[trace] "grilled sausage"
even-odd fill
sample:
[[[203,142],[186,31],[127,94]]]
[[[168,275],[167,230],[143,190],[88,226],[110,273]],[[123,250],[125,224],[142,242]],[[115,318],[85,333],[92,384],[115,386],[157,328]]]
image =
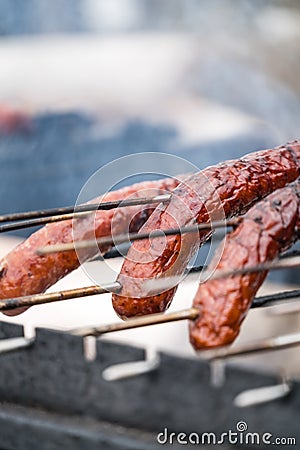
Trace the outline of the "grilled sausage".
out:
[[[147,219],[154,207],[145,205],[122,208],[115,210],[104,210],[93,213],[85,218],[76,219],[76,225],[75,229],[71,220],[49,224],[34,233],[26,240],[10,252],[0,263],[0,295],[1,299],[41,293],[60,279],[81,265],[75,251],[45,256],[37,256],[36,251],[39,247],[49,244],[67,243],[73,241],[73,231],[77,240],[98,238],[112,235],[112,219],[114,234],[130,231],[138,231],[141,226]],[[175,177],[161,180],[138,183],[107,194],[92,201],[94,203],[105,201],[123,200],[129,197],[137,197],[154,196],[173,190],[179,182]],[[81,255],[81,261],[93,257],[95,250],[89,250],[85,255]],[[25,310],[25,309],[6,312],[10,315],[14,315]],[[105,253],[110,248],[100,249]]]
[[[244,217],[240,225],[231,233],[226,238],[224,250],[222,245],[212,261],[212,266],[216,266],[216,274],[221,270],[231,270],[245,268],[270,261],[277,257],[282,252],[292,245],[294,241],[300,237],[300,180],[289,186],[274,192],[265,199],[253,206]],[[227,345],[233,341],[239,333],[241,324],[257,291],[265,279],[267,272],[263,271],[241,275],[235,275],[225,279],[212,279],[200,285],[193,303],[195,307],[199,309],[200,314],[198,319],[190,323],[190,339],[193,346],[197,349]]]
[[[284,146],[247,155],[240,160],[226,162],[193,175],[182,183],[173,191],[171,200],[167,206],[159,205],[139,232],[150,232],[154,230],[185,226],[202,223],[243,213],[253,204],[273,191],[296,179],[300,173],[300,141],[295,141]],[[121,294],[114,294],[112,299],[114,309],[121,318],[161,312],[167,309],[176,291],[176,286],[162,293],[158,292],[150,296],[145,287],[144,279],[182,275],[193,254],[197,251],[199,245],[210,236],[212,232],[202,232],[198,234],[187,234],[157,238],[150,245],[148,240],[136,241],[131,247],[123,264],[118,280],[122,286]]]

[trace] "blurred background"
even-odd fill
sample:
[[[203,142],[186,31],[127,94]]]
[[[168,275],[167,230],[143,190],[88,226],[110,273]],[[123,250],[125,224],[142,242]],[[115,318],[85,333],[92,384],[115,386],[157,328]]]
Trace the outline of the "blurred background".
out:
[[[300,98],[300,67],[299,60],[300,38],[300,7],[298,1],[220,0],[163,0],[51,0],[0,0],[0,183],[1,213],[60,206],[74,203],[82,186],[95,171],[104,164],[124,155],[141,152],[167,152],[184,158],[201,168],[224,160],[241,156],[247,152],[282,144],[299,136]]]
[[[201,169],[227,159],[238,158],[246,153],[283,144],[300,136],[300,1],[293,0],[43,0],[0,0],[0,214],[19,211],[43,209],[74,204],[83,185],[94,172],[105,164],[123,156],[144,152],[164,152],[184,158]],[[96,296],[34,307],[16,317],[1,316],[1,321],[24,324],[26,337],[32,335],[36,326],[69,330],[78,326],[113,322],[117,320],[111,305],[110,293],[100,297]],[[182,373],[176,372],[171,382],[164,385],[162,398],[149,398],[149,402],[158,403],[154,416],[164,410],[164,398],[172,399],[176,390],[182,398],[181,408],[167,410],[166,415],[191,418],[187,394],[202,400],[193,420],[210,421],[212,426],[230,419],[231,410],[222,403],[222,391],[232,407],[230,390],[218,390],[203,397],[192,382],[182,383]],[[124,342],[181,356],[197,357],[189,344],[187,323],[179,322],[109,334],[105,339]],[[296,303],[251,311],[244,324],[236,345],[262,338],[300,332],[300,310]],[[280,378],[300,377],[298,349],[294,348],[245,358],[239,363],[253,367],[252,378],[259,387],[267,382],[255,378],[254,371],[270,371]],[[276,414],[270,409],[251,409],[256,430],[269,431],[267,419],[272,423],[271,429],[298,430],[298,398],[291,396],[291,402],[280,403],[282,414]],[[272,273],[260,292],[266,294],[291,289],[299,282],[299,269]],[[104,384],[100,394],[108,400],[115,387],[126,411],[122,386],[131,396],[134,390],[144,403],[141,411],[148,410],[147,390],[139,378],[135,378],[136,385]],[[198,286],[198,274],[192,274],[180,285],[170,311],[189,307]],[[90,285],[91,281],[81,267],[49,289],[55,291]],[[33,230],[27,229],[12,236],[0,235],[0,254],[1,258]],[[54,357],[48,362],[47,346],[41,379],[51,379],[58,365]],[[102,375],[96,365],[95,376],[87,379],[86,388],[100,405],[100,395],[92,386]],[[231,373],[229,378],[237,391],[248,388],[248,377]],[[23,364],[21,359],[21,392],[24,385],[35,394],[34,376],[30,373],[23,384]],[[53,377],[52,396],[58,395],[62,380]],[[76,396],[80,402],[83,383],[76,374]],[[109,260],[116,273],[121,268],[121,257]],[[285,412],[294,406],[294,424]],[[200,365],[197,374],[197,387],[201,386],[202,372]],[[14,384],[16,369],[6,377],[3,390],[10,376]],[[159,371],[150,380],[153,385],[159,383]],[[181,167],[169,167],[173,173],[181,172]],[[198,262],[205,253],[204,245]],[[135,415],[139,411],[134,402]]]
[[[74,204],[84,184],[93,173],[105,164],[123,156],[144,152],[164,152],[181,157],[200,168],[243,155],[248,152],[279,145],[299,137],[300,99],[300,5],[299,1],[221,0],[54,0],[0,0],[0,213],[41,209]],[[1,316],[1,320],[24,324],[28,334],[37,326],[67,329],[83,325],[115,322],[116,318],[108,294],[97,300],[93,297],[35,307],[16,317]],[[158,348],[175,354],[195,356],[189,344],[186,323],[161,325],[109,335],[110,339]],[[282,305],[262,311],[250,311],[237,344],[256,338],[300,331],[300,312]],[[255,371],[260,366],[284,371],[289,360],[289,372],[299,374],[297,350],[254,359]],[[260,294],[272,293],[293,288],[299,281],[299,269],[271,273]],[[179,287],[170,311],[189,307],[198,285],[198,275],[192,275]],[[50,288],[54,291],[88,285],[92,282],[80,268]],[[28,229],[11,236],[1,235],[0,255],[4,255],[33,229]],[[113,258],[111,265],[117,273],[122,262],[121,258]],[[207,247],[203,246],[197,262],[205,260]],[[182,171],[177,165],[168,169],[175,174]]]

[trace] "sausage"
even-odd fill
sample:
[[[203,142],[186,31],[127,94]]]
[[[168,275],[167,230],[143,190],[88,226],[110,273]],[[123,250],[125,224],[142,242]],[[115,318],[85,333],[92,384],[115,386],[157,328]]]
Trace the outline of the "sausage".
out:
[[[112,219],[114,234],[130,231],[138,231],[141,226],[147,219],[153,210],[153,206],[144,205],[121,208],[115,210],[99,211],[84,218],[76,219],[76,228],[71,220],[49,224],[39,230],[10,252],[0,263],[0,298],[3,299],[41,293],[69,273],[79,267],[80,263],[75,251],[45,256],[36,256],[36,250],[40,247],[49,244],[67,243],[73,241],[73,231],[79,240],[98,238],[112,235]],[[108,193],[91,201],[93,203],[108,201],[122,200],[129,197],[137,197],[154,196],[173,190],[179,183],[178,178],[169,178],[161,180],[138,183],[122,189]],[[80,256],[81,262],[94,256],[95,248]],[[24,311],[23,309],[6,312],[11,316]],[[100,249],[105,253],[110,248]]]
[[[239,160],[226,162],[192,175],[174,190],[170,202],[165,206],[159,205],[141,229],[141,233],[159,229],[165,229],[203,223],[213,220],[229,217],[246,212],[250,206],[273,191],[295,180],[300,175],[300,141],[295,141],[284,146],[250,154]],[[131,247],[123,264],[118,280],[122,286],[120,293],[112,296],[113,307],[119,316],[123,318],[134,316],[161,312],[167,309],[176,291],[176,287],[163,292],[158,292],[150,296],[145,286],[145,279],[182,275],[190,260],[200,245],[211,235],[211,231],[194,234],[187,234],[157,238],[150,243],[146,240],[136,241]]]
[[[231,270],[245,268],[271,261],[295,242],[300,236],[300,180],[289,186],[274,192],[265,199],[253,206],[244,217],[240,225],[226,237],[224,251],[222,244],[213,259],[212,267],[216,266],[216,274],[221,270]],[[225,279],[212,279],[200,285],[193,303],[194,307],[199,309],[199,318],[190,323],[190,340],[195,349],[200,349],[226,345],[232,343],[239,333],[241,324],[245,317],[255,295],[267,275],[267,270],[243,275],[235,275]]]

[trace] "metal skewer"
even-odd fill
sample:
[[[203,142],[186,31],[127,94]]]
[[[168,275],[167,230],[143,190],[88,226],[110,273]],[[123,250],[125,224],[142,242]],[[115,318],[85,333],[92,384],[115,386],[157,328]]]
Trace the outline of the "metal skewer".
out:
[[[64,252],[92,248],[96,245],[100,246],[106,246],[117,245],[138,240],[157,238],[179,234],[194,233],[201,231],[209,230],[217,228],[223,228],[227,226],[235,226],[239,224],[241,220],[240,218],[234,218],[227,221],[214,221],[210,223],[206,223],[179,228],[173,228],[165,230],[157,230],[145,233],[135,232],[136,233],[121,234],[115,237],[106,237],[93,240],[88,240],[76,241],[72,243],[59,244],[55,245],[50,245],[40,248],[36,251],[38,255],[45,255],[60,252]]]
[[[109,283],[102,286],[95,285],[86,287],[67,290],[56,292],[31,295],[20,297],[5,299],[0,300],[0,311],[10,310],[23,307],[40,305],[54,302],[95,295],[104,294],[110,292],[117,292],[121,289],[121,285],[117,282]]]
[[[299,255],[294,257],[287,257],[280,259],[279,258],[275,260],[254,266],[237,269],[228,270],[220,271],[216,272],[211,278],[212,279],[224,278],[235,275],[241,275],[245,274],[259,272],[257,271],[275,270],[300,267],[300,259]]]
[[[296,289],[296,290],[280,292],[275,294],[267,295],[262,296],[254,298],[254,299],[251,306],[252,309],[266,306],[270,304],[272,305],[283,300],[296,299],[294,298],[300,297],[300,289]]]
[[[109,202],[105,202],[97,204],[89,204],[59,208],[37,211],[18,213],[0,216],[0,223],[5,222],[15,222],[17,223],[7,224],[0,226],[0,233],[10,231],[56,222],[73,219],[83,216],[93,211],[106,210],[123,207],[144,205],[158,203],[165,203],[169,201],[171,196],[170,194],[163,194],[151,198],[143,197],[124,200],[120,200]],[[24,220],[17,222],[22,219]]]
[[[70,330],[70,332],[76,335],[83,336],[98,336],[106,333],[125,330],[158,324],[190,319],[191,320],[195,320],[199,315],[199,311],[195,308],[191,308],[187,309],[174,312],[165,314],[161,313],[142,316],[133,319],[129,319],[124,322],[119,322],[111,324],[103,325],[99,327],[83,327]]]
[[[208,349],[200,354],[210,360],[216,360],[244,356],[252,354],[256,354],[260,352],[275,351],[292,347],[300,345],[300,333],[296,333],[284,335],[263,339],[255,342],[255,341],[248,344],[242,344],[236,347],[232,348],[225,347],[213,350]]]
[[[27,220],[0,225],[0,233],[12,231],[43,225],[50,223],[58,222],[63,221],[70,220],[87,216],[90,212],[75,212],[77,213],[72,213],[54,216],[50,217],[46,217],[35,219]]]
[[[94,295],[98,295],[108,293],[118,293],[122,287],[120,283],[116,281],[101,286],[95,285],[67,290],[57,291],[59,292],[47,293],[35,294],[26,296],[4,299],[0,300],[0,311],[12,310],[18,308],[41,305],[65,300],[70,300],[76,298],[85,297]],[[198,266],[198,267],[193,270],[201,270],[202,266]],[[193,272],[192,268],[191,273]]]

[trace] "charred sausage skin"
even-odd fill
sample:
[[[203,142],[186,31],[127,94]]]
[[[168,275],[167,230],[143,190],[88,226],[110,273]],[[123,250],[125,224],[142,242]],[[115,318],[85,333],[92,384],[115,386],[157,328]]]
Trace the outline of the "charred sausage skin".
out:
[[[300,181],[298,180],[291,185],[273,193],[250,209],[243,219],[240,225],[231,233],[227,236],[223,253],[219,249],[214,258],[216,263],[219,259],[216,270],[231,270],[250,267],[272,260],[289,247],[300,237]],[[195,349],[200,349],[227,345],[233,342],[239,333],[241,324],[257,291],[268,273],[264,271],[240,275],[236,275],[229,278],[210,280],[200,285],[192,305],[198,309],[200,314],[198,319],[190,323],[190,340]]]
[[[159,205],[139,232],[149,232],[153,230],[170,228],[208,222],[210,218],[214,219],[225,218],[246,212],[254,203],[275,190],[297,179],[300,173],[300,141],[295,141],[283,146],[247,155],[239,160],[226,162],[206,169],[193,175],[182,183],[173,191],[171,200],[167,206]],[[148,240],[136,241],[131,247],[123,264],[118,280],[122,286],[121,294],[114,294],[112,298],[113,306],[118,315],[123,318],[140,315],[162,312],[168,308],[176,291],[176,287],[155,295],[150,295],[144,289],[144,280],[158,277],[181,275],[200,244],[210,236],[211,232],[203,232],[198,235],[169,236],[164,239],[154,239],[150,245]]]
[[[49,224],[34,233],[27,239],[10,252],[0,263],[1,270],[0,279],[0,295],[1,299],[41,293],[69,273],[79,267],[80,263],[75,251],[45,256],[39,256],[35,253],[38,248],[49,244],[68,243],[73,241],[73,220]],[[143,205],[96,212],[82,219],[76,219],[75,235],[78,240],[97,238],[112,235],[112,219],[114,224],[113,230],[115,234],[126,232],[130,227],[130,231],[138,231],[140,227],[147,219],[153,210],[153,206]],[[177,178],[167,178],[162,180],[137,183],[119,190],[110,192],[91,201],[93,203],[104,201],[124,200],[129,197],[138,197],[153,196],[169,192],[175,188],[179,182]],[[25,310],[10,311],[8,315],[14,315]],[[95,255],[87,253],[84,260]],[[110,249],[100,249],[104,252]]]

